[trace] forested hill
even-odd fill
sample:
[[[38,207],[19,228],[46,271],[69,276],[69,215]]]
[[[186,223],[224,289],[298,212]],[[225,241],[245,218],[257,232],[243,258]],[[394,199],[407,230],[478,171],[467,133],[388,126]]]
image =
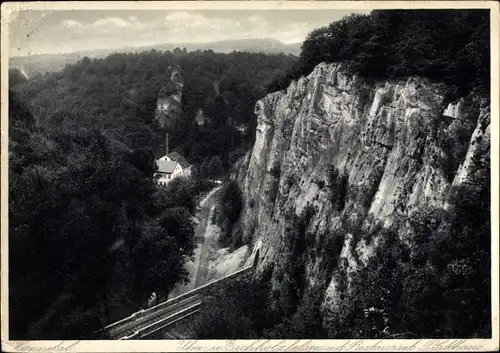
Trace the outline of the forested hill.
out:
[[[58,73],[24,79],[19,72],[11,72],[9,96],[9,323],[11,339],[79,339],[87,337],[94,331],[143,307],[154,290],[162,301],[177,282],[188,280],[184,263],[193,255],[195,199],[202,192],[214,186],[200,178],[172,181],[166,189],[158,189],[153,185],[154,155],[164,152],[164,133],[155,120],[155,110],[158,97],[171,78],[170,66],[181,67],[184,83],[180,123],[171,129],[171,149],[181,149],[191,161],[197,162],[209,172],[220,174],[231,153],[246,146],[251,135],[240,135],[236,124],[227,124],[228,117],[240,124],[252,124],[255,101],[265,93],[265,83],[295,60],[293,56],[237,53],[217,54],[211,51],[189,53],[181,51],[162,52],[152,51],[136,54],[115,54],[102,59],[84,59]],[[193,119],[201,107],[213,121],[199,128]]]
[[[94,58],[103,58],[113,53],[132,53],[148,51],[154,49],[162,51],[168,50],[172,51],[176,48],[182,48],[188,51],[196,51],[211,50],[221,53],[230,53],[234,51],[241,52],[255,53],[276,54],[282,53],[287,54],[298,55],[300,51],[301,42],[287,44],[275,39],[265,38],[258,38],[256,39],[246,39],[226,40],[204,43],[166,43],[135,47],[126,47],[110,49],[104,49],[86,50],[68,53],[57,53],[38,54],[26,56],[13,56],[9,58],[9,67],[21,69],[30,77],[42,74],[47,72],[60,71],[68,64],[72,64],[85,57]]]
[[[253,111],[255,102],[265,95],[267,85],[273,77],[284,72],[297,58],[293,56],[281,54],[275,55],[235,52],[228,54],[216,53],[210,50],[191,52],[177,50],[161,52],[155,50],[132,54],[113,54],[101,59],[84,58],[75,64],[66,66],[63,71],[30,78],[28,83],[15,87],[21,100],[26,103],[39,124],[75,131],[82,128],[99,127],[108,135],[134,149],[151,149],[157,155],[164,151],[164,133],[154,121],[154,113],[160,89],[170,80],[169,65],[180,67],[184,82],[182,97],[182,117],[171,132],[170,149],[178,149],[190,160],[198,164],[207,163],[208,156],[216,156],[223,161],[234,160],[227,155],[252,142],[255,120]],[[194,119],[200,107],[212,122],[200,130]],[[250,126],[250,130],[244,135],[235,128],[242,125]]]
[[[373,11],[368,15],[353,14],[329,25],[312,31],[304,41],[299,59],[296,65],[284,75],[277,78],[268,88],[269,92],[285,89],[293,79],[311,73],[315,66],[322,62],[341,62],[354,73],[359,74],[365,78],[382,79],[392,79],[400,77],[421,76],[447,83],[450,88],[450,97],[454,98],[468,93],[473,89],[478,93],[487,93],[489,85],[489,63],[490,59],[489,48],[489,10],[480,9],[474,10],[383,10]]]
[[[182,265],[192,255],[194,246],[192,237],[194,226],[191,219],[194,208],[191,185],[176,182],[167,190],[158,190],[152,182],[153,164],[152,156],[132,150],[96,129],[75,131],[39,126],[15,93],[9,91],[9,323],[11,339],[70,339],[88,337],[93,331],[138,309],[154,291],[164,296],[180,280],[186,280],[188,274]]]

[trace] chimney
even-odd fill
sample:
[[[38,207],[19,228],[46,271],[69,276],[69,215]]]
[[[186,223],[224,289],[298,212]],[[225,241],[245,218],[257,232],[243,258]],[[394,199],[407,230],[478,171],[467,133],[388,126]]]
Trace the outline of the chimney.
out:
[[[166,155],[168,155],[169,151],[168,135],[168,133],[166,133],[166,146],[165,144],[166,151]]]

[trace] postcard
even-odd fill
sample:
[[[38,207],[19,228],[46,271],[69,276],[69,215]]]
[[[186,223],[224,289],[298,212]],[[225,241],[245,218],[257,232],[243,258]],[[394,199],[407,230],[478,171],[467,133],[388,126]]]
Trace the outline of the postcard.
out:
[[[387,1],[97,1],[93,2],[11,2],[2,4],[1,226],[2,230],[1,349],[8,352],[46,352],[395,351],[491,351],[499,349],[498,255],[499,87],[499,4],[492,1],[423,2]]]

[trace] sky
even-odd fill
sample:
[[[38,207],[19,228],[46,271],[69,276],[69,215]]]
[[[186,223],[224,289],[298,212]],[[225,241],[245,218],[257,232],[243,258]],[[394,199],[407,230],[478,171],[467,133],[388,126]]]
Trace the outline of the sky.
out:
[[[16,13],[9,25],[10,56],[21,56],[48,53],[67,53],[75,51],[145,46],[166,43],[204,43],[232,39],[267,38],[276,39],[288,44],[302,42],[311,30],[321,27],[352,13],[352,11],[336,10],[192,10],[167,11],[163,10],[59,10],[52,11],[23,10]],[[366,13],[370,11],[356,11]]]

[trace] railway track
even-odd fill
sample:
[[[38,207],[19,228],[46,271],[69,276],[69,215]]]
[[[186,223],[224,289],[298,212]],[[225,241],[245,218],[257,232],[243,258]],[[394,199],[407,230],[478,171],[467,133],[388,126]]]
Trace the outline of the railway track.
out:
[[[104,334],[107,338],[118,340],[140,339],[157,334],[179,321],[187,318],[200,311],[203,297],[208,291],[218,285],[224,285],[225,281],[252,274],[259,258],[257,249],[252,265],[237,271],[220,279],[208,283],[193,290],[144,310],[139,311],[126,318],[111,324],[105,327],[95,334]]]
[[[170,305],[166,305],[148,313],[147,312],[142,315],[135,315],[138,317],[134,320],[130,320],[122,325],[118,325],[109,329],[108,334],[111,339],[128,339],[140,337],[147,333],[151,333],[155,331],[156,326],[160,325],[163,328],[177,321],[187,315],[191,315],[195,309],[198,310],[201,304],[202,295],[197,293]]]

